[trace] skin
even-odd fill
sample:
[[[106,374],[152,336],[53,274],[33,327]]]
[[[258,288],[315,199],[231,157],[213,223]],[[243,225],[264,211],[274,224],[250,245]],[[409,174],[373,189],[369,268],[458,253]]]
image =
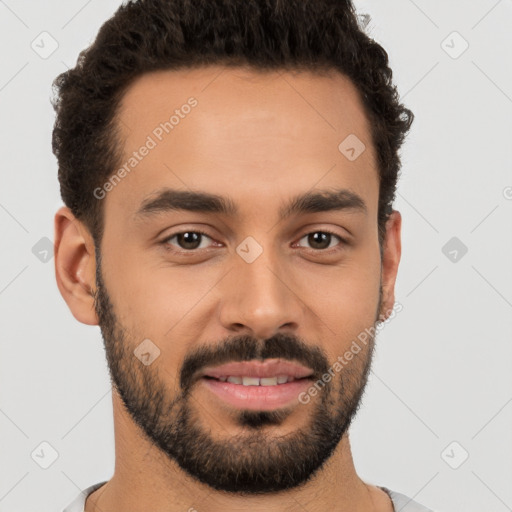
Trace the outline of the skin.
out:
[[[259,73],[248,69],[216,67],[145,74],[134,82],[125,94],[118,117],[127,157],[141,146],[156,127],[193,95],[199,103],[103,200],[105,230],[101,245],[103,280],[132,350],[147,337],[158,346],[162,353],[147,370],[167,381],[166,395],[173,398],[178,392],[178,375],[186,356],[197,347],[244,334],[261,341],[284,332],[320,349],[330,364],[346,352],[357,335],[375,323],[376,311],[385,319],[393,308],[395,283],[401,252],[401,214],[395,210],[388,221],[381,260],[377,235],[378,173],[367,120],[357,90],[348,79],[335,71],[326,75],[285,72]],[[192,478],[146,438],[125,407],[114,385],[113,392],[116,462],[112,480],[88,497],[85,512],[123,510],[209,511],[296,511],[299,503],[311,512],[323,510],[392,512],[390,498],[376,486],[366,483],[356,474],[347,431],[326,463],[306,484],[278,493],[239,495],[218,491]],[[57,286],[75,318],[86,325],[100,325],[94,299],[97,290],[95,250],[90,232],[65,206],[55,215],[55,258]],[[184,190],[204,191],[230,197],[240,210],[240,217],[176,211],[137,220],[135,214],[144,199],[163,186]],[[311,189],[346,188],[358,194],[366,203],[367,213],[340,211],[301,214],[279,222],[278,210],[288,198]],[[192,391],[196,420],[217,440],[229,440],[233,435],[248,433],[237,422],[232,410],[221,406],[206,388],[197,385]],[[308,427],[321,397],[315,396],[308,405],[295,404],[281,424],[264,427],[267,440]],[[158,243],[175,233],[199,229],[209,233],[193,256],[179,256]],[[312,248],[305,235],[327,229],[350,241],[346,246],[334,236],[329,246],[341,248],[327,255]],[[355,161],[349,161],[337,148],[346,135],[355,133],[367,148]],[[249,235],[264,249],[250,265],[238,255],[235,248]],[[353,371],[362,371],[362,359],[350,361]],[[177,251],[186,251],[175,238],[167,243]]]

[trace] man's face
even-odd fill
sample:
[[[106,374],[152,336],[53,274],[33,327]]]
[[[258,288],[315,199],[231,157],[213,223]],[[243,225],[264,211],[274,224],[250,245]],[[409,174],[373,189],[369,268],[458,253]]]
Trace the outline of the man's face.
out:
[[[357,410],[371,364],[373,338],[308,400],[299,400],[348,350],[357,336],[377,320],[382,306],[388,307],[394,298],[381,302],[381,266],[377,227],[379,180],[368,125],[355,88],[344,76],[282,73],[261,74],[245,70],[213,67],[197,70],[151,73],[134,82],[124,97],[119,116],[120,137],[126,140],[124,165],[138,151],[126,174],[106,195],[104,202],[105,229],[98,260],[96,310],[103,334],[111,376],[126,409],[148,439],[189,474],[215,488],[228,491],[269,492],[297,486],[312,476],[332,454]],[[164,190],[213,194],[226,199],[235,211],[216,211],[215,202],[192,201],[176,210]],[[341,191],[346,205],[338,209],[304,201],[286,216],[284,210],[297,195]],[[367,147],[356,159],[350,159],[337,146],[352,133]],[[161,127],[175,113],[171,126]]]

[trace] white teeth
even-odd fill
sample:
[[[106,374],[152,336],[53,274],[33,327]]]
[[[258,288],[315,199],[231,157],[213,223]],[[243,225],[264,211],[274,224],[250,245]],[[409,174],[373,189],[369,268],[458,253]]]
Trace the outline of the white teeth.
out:
[[[275,385],[282,384],[296,380],[293,376],[281,375],[279,376],[261,378],[246,376],[233,376],[225,377],[227,376],[218,377],[219,381],[232,383],[237,384],[241,384],[245,386],[271,386]]]
[[[268,378],[260,378],[260,385],[262,386],[277,385],[278,381],[277,377],[270,377]]]
[[[242,377],[242,384],[245,386],[258,386],[260,383],[260,379],[256,377]]]

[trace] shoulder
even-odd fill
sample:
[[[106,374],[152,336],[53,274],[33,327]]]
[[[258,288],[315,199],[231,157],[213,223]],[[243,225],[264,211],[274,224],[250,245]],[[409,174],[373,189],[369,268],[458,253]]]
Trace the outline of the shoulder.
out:
[[[379,488],[386,492],[390,497],[393,503],[393,505],[396,511],[405,512],[434,512],[433,510],[415,501],[411,498],[405,495],[387,488],[379,486]]]
[[[102,481],[104,482],[97,483],[90,486],[85,489],[77,496],[75,498],[62,512],[84,512],[85,502],[88,496],[93,492],[106,483],[108,481]]]

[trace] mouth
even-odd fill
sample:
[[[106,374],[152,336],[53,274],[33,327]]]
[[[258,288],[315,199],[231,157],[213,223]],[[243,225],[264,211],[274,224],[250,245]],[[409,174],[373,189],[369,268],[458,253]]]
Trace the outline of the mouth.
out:
[[[309,377],[296,378],[289,375],[283,375],[268,377],[263,377],[241,376],[229,375],[231,376],[218,376],[220,377],[205,376],[202,378],[246,386],[273,386],[280,385],[299,380],[309,379]]]
[[[271,410],[297,403],[299,394],[311,385],[313,373],[311,369],[289,361],[275,359],[262,362],[256,361],[248,361],[226,364],[221,366],[205,369],[201,376],[200,380],[211,393],[224,403],[239,409],[260,410]]]

